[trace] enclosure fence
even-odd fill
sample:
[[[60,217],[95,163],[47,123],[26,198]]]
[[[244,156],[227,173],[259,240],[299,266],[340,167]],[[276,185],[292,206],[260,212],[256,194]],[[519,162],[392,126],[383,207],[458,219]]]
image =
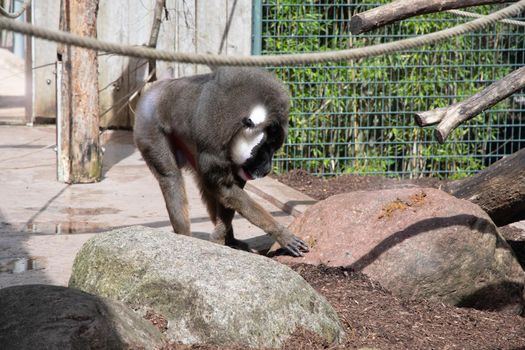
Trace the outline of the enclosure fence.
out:
[[[434,138],[432,128],[423,129],[414,124],[414,113],[440,107],[444,107],[467,98],[525,63],[525,27],[499,23],[482,30],[463,35],[437,44],[390,55],[327,65],[272,67],[273,71],[289,86],[292,102],[289,137],[282,151],[276,156],[275,167],[278,173],[300,168],[317,175],[336,175],[344,173],[406,177],[435,176],[446,178],[459,178],[476,172],[525,146],[525,96],[522,91],[503,101],[484,113],[459,127],[442,146]],[[366,0],[309,1],[301,0],[254,0],[253,33],[253,53],[257,55],[326,51],[359,47],[389,42],[437,31],[468,21],[468,19],[449,13],[434,14],[412,18],[368,33],[352,36],[349,29],[349,18],[355,13],[362,12],[388,1]],[[502,6],[483,6],[466,10],[483,14],[494,12]]]

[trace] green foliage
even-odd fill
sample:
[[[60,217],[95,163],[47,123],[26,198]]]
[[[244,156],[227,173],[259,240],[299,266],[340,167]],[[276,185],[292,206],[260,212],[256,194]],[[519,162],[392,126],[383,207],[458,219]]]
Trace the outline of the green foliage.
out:
[[[481,169],[486,165],[486,156],[493,153],[502,129],[493,125],[505,125],[510,102],[505,101],[455,131],[444,146],[433,140],[433,128],[419,129],[413,121],[414,112],[447,106],[474,94],[513,69],[509,47],[516,46],[523,48],[523,39],[516,39],[515,28],[503,25],[495,25],[483,32],[467,34],[435,45],[397,54],[329,65],[319,65],[304,67],[277,67],[273,70],[289,87],[292,99],[290,131],[287,143],[277,157],[276,171],[302,167],[312,173],[324,175],[348,173],[377,174],[412,177],[429,175],[458,178]],[[265,0],[263,4],[263,53],[311,52],[367,46],[437,31],[462,23],[465,19],[446,13],[416,17],[363,35],[353,36],[348,31],[349,16],[388,1],[366,0],[326,1],[288,0],[285,4],[278,0]],[[476,10],[486,14],[495,8],[485,6]]]

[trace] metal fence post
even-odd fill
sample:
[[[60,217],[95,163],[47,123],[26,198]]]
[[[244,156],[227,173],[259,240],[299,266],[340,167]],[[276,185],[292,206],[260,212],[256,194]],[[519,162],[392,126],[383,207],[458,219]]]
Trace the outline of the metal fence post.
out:
[[[260,55],[262,50],[262,0],[253,0],[252,7],[252,51],[251,49],[253,55]]]

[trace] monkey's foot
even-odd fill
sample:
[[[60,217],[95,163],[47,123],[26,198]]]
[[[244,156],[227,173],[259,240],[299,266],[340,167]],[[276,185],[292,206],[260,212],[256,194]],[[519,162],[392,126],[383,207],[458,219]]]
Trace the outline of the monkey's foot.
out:
[[[303,252],[308,252],[309,248],[307,244],[302,240],[294,235],[290,235],[292,236],[287,240],[286,244],[282,244],[281,247],[293,255],[291,256],[298,257],[304,256]]]
[[[243,241],[233,238],[229,238],[231,239],[226,239],[225,245],[230,247],[234,249],[241,250],[253,253],[258,253],[257,251],[249,247],[249,245]]]
[[[210,242],[228,246],[229,247],[234,249],[241,250],[254,253],[259,253],[255,250],[250,248],[248,244],[243,241],[233,238],[217,238],[212,235],[210,238]]]

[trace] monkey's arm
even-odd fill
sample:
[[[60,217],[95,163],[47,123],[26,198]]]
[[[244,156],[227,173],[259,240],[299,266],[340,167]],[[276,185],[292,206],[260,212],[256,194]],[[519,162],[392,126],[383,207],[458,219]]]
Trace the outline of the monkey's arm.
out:
[[[230,187],[222,187],[219,193],[219,201],[225,206],[234,209],[253,224],[259,227],[272,236],[281,246],[289,251],[295,256],[303,256],[303,252],[308,252],[308,247],[306,243],[294,235],[286,228],[280,224],[261,206],[257,203],[242,189],[235,184]]]
[[[257,203],[240,187],[235,182],[232,172],[230,163],[222,159],[225,158],[209,153],[201,153],[199,157],[199,166],[202,177],[207,183],[205,185],[208,189],[212,189],[220,203],[226,207],[233,209],[239,213],[249,221],[271,235],[282,247],[286,249],[294,256],[303,256],[303,252],[308,252],[308,245],[303,241],[294,235],[286,228],[280,224],[261,206]]]

